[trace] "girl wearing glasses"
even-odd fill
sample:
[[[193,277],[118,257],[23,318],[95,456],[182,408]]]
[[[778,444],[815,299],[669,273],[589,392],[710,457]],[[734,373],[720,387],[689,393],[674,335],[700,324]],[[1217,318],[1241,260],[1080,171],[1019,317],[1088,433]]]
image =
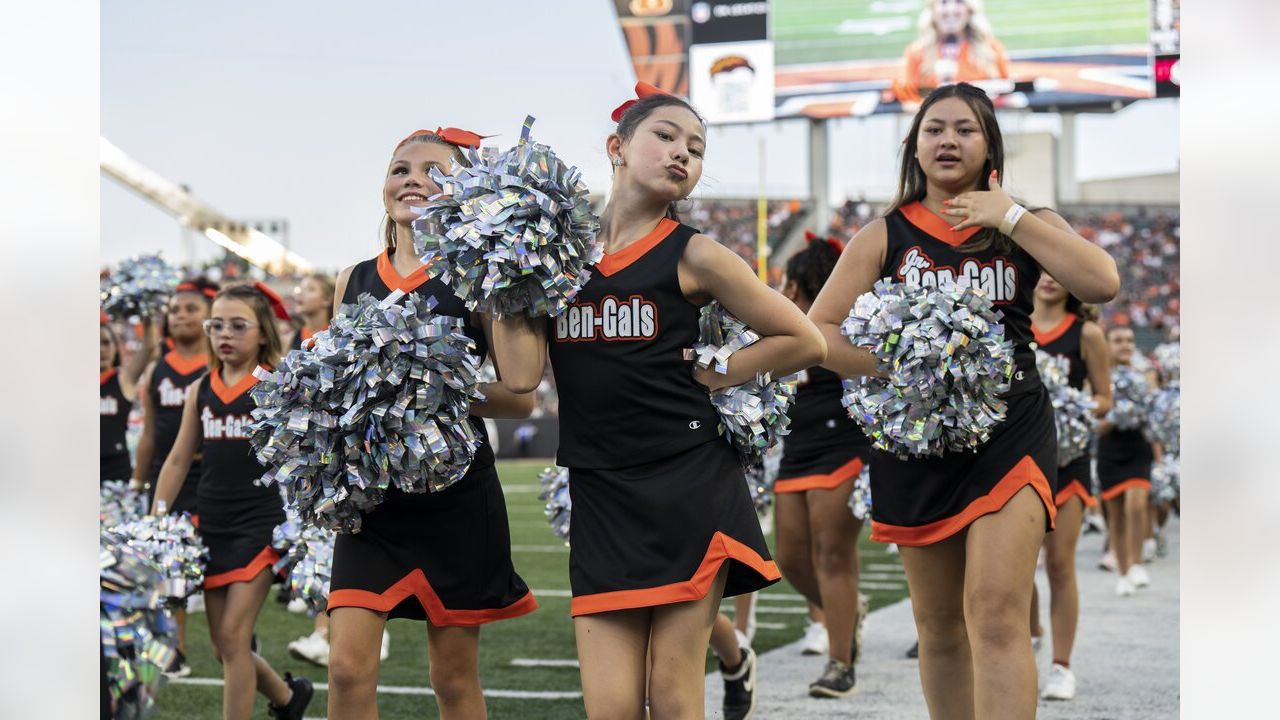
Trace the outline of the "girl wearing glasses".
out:
[[[306,678],[280,677],[251,647],[254,625],[272,582],[271,566],[279,557],[270,547],[273,528],[285,519],[278,490],[254,484],[265,470],[255,457],[248,440],[253,403],[248,391],[258,381],[253,372],[257,366],[272,367],[281,357],[281,345],[274,319],[287,316],[279,297],[264,284],[228,286],[215,295],[209,317],[203,325],[209,340],[209,373],[188,389],[178,436],[161,470],[152,513],[165,514],[179,495],[196,452],[203,454],[197,502],[200,509],[200,535],[210,552],[203,589],[215,656],[224,667],[223,717],[229,720],[248,720],[253,710],[255,688],[268,698],[271,717],[290,720],[301,718],[314,690]]]

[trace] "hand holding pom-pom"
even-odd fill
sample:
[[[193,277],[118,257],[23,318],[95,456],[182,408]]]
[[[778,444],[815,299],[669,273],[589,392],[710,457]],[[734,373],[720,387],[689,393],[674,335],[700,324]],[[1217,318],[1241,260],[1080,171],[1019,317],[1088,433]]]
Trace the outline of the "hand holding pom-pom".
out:
[[[859,296],[840,330],[851,343],[874,354],[881,377],[846,378],[843,403],[877,448],[897,455],[940,456],[946,452],[972,450],[986,442],[993,428],[1005,418],[1007,405],[1001,397],[1009,388],[1013,365],[1013,349],[1000,322],[1001,316],[985,293],[970,287],[918,287],[881,279],[872,291]]]
[[[354,304],[344,305],[327,330],[315,334],[311,350],[291,352],[274,371],[255,370],[261,381],[250,391],[256,404],[251,441],[259,459],[269,468],[259,483],[283,485],[288,503],[296,508],[303,523],[341,532],[358,532],[362,513],[381,503],[390,484],[407,493],[438,492],[463,478],[481,441],[468,418],[472,401],[484,399],[478,389],[479,365],[473,341],[462,332],[462,319],[433,315],[434,299],[411,294],[402,298],[397,292],[380,302],[366,292]]]
[[[544,468],[538,477],[541,488],[538,498],[546,502],[545,513],[550,523],[554,535],[568,544],[572,509],[572,504],[568,486],[569,482],[568,469],[560,466]]]
[[[113,718],[145,718],[154,711],[156,696],[165,681],[163,671],[171,666],[176,657],[175,621],[167,608],[164,571],[139,548],[130,545],[127,536],[110,530],[100,535],[100,639],[103,656],[106,661],[106,681],[111,701]]]
[[[547,147],[529,139],[533,117],[527,117],[519,144],[502,154],[469,152],[470,167],[455,166],[449,176],[433,168],[430,175],[443,191],[431,199],[422,218],[414,222],[414,246],[430,277],[440,276],[473,311],[504,315],[553,316],[560,314],[591,276],[587,267],[602,259],[603,249],[597,240],[599,225],[589,206],[588,193],[577,168],[568,166]]]
[[[164,573],[163,584],[166,596],[172,601],[180,601],[200,590],[204,581],[209,552],[200,537],[189,514],[183,513],[179,515],[146,515],[111,528],[109,532],[146,555]]]
[[[1112,384],[1113,404],[1106,418],[1118,429],[1129,430],[1140,428],[1147,420],[1147,403],[1149,391],[1149,385],[1142,371],[1128,365],[1116,365],[1112,370]]]
[[[336,532],[311,525],[290,524],[288,519],[273,532],[273,548],[283,552],[272,570],[277,574],[284,574],[287,579],[287,587],[291,599],[302,599],[306,604],[310,614],[314,615],[326,609],[332,573],[333,555]]]
[[[181,280],[181,272],[157,255],[141,255],[121,261],[109,274],[102,278],[100,284],[101,308],[109,317],[119,320],[127,320],[134,317],[149,318],[162,314],[170,297]]]
[[[1063,467],[1085,455],[1088,451],[1097,422],[1093,412],[1097,405],[1090,395],[1070,385],[1066,359],[1054,356],[1041,350],[1036,350],[1037,369],[1043,384],[1048,392],[1053,406],[1058,440],[1058,465]]]
[[[100,529],[110,528],[140,517],[146,514],[148,509],[148,502],[145,494],[131,488],[129,481],[119,480],[110,480],[100,483]]]

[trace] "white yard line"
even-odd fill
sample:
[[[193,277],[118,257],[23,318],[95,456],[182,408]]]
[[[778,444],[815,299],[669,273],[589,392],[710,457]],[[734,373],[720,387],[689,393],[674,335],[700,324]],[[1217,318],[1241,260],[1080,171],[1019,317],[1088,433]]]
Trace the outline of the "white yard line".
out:
[[[579,661],[575,659],[548,659],[526,658],[515,658],[511,660],[510,665],[517,667],[546,667],[579,668]]]
[[[483,695],[491,698],[545,700],[579,699],[583,696],[580,692],[534,691],[483,689]],[[385,686],[379,685],[377,689],[379,693],[394,695],[420,695],[433,696],[434,692],[430,687]],[[225,683],[219,678],[188,677],[169,680],[170,683],[203,686],[221,686]],[[313,688],[327,692],[328,687],[327,683],[315,683]]]

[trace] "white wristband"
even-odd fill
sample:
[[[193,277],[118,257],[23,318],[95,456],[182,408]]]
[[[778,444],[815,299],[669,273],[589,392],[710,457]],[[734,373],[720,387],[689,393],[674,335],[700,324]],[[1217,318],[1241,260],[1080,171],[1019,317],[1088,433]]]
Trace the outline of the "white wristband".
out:
[[[1011,237],[1015,226],[1026,212],[1026,209],[1021,205],[1014,203],[1008,210],[998,228],[1001,233]]]

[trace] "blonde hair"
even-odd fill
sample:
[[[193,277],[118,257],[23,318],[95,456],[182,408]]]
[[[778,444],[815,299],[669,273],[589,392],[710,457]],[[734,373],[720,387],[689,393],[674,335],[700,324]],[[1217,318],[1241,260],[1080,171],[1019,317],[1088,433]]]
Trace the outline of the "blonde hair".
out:
[[[412,135],[406,138],[395,148],[397,152],[401,146],[411,143],[431,143],[443,145],[452,148],[452,159],[460,165],[470,166],[461,148],[446,141],[435,133],[426,132]],[[381,234],[383,238],[384,249],[395,249],[395,223],[391,221],[389,214],[384,210],[384,217],[381,222]],[[393,151],[393,161],[395,152]]]
[[[320,284],[328,296],[329,301],[325,306],[326,317],[331,320],[333,311],[333,300],[336,294],[336,283],[334,278],[326,273],[320,272],[314,272],[304,276],[303,281],[309,280],[313,280]]]
[[[995,77],[998,73],[995,54],[991,42],[994,38],[994,32],[985,12],[982,0],[961,0],[969,9],[970,15],[963,34],[968,41],[971,57],[975,64],[990,76]],[[919,36],[916,42],[923,50],[923,67],[932,68],[938,59],[938,48],[940,39],[934,23],[935,8],[941,0],[929,0],[918,19]]]
[[[214,299],[227,298],[246,303],[253,311],[255,320],[265,342],[259,346],[257,364],[275,368],[282,355],[282,344],[276,324],[276,317],[269,298],[251,284],[238,284],[225,287],[217,293]],[[206,350],[209,362],[210,373],[221,371],[222,361],[213,350],[212,339],[206,335]]]

